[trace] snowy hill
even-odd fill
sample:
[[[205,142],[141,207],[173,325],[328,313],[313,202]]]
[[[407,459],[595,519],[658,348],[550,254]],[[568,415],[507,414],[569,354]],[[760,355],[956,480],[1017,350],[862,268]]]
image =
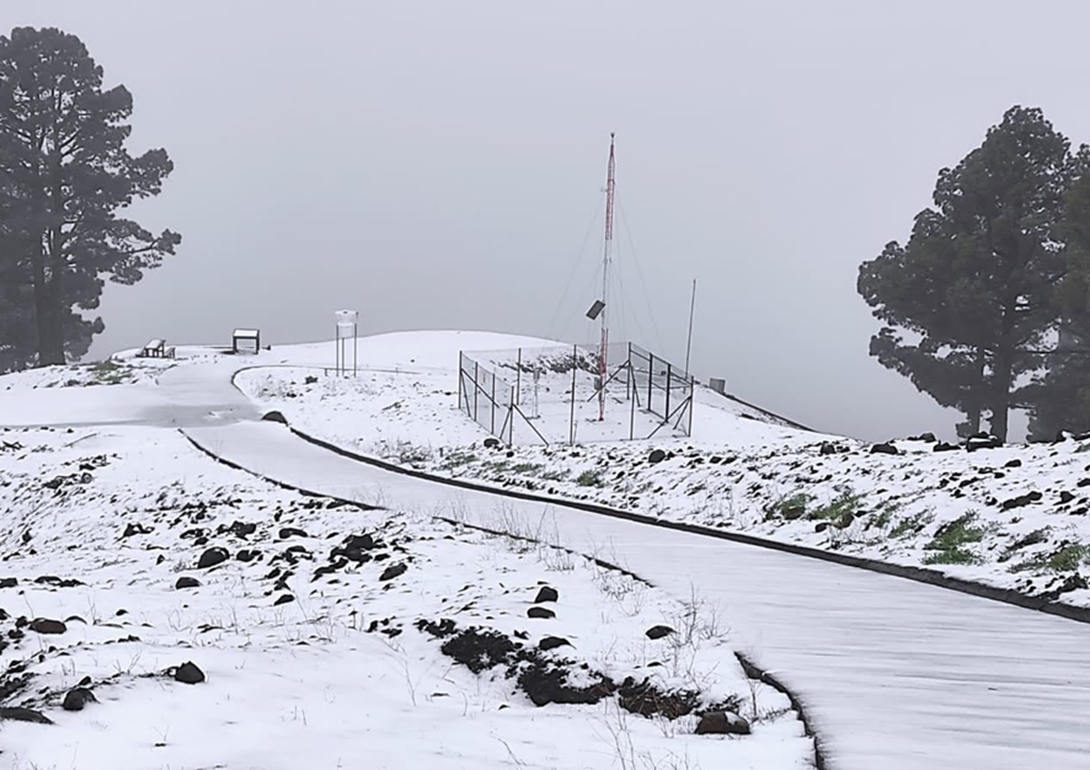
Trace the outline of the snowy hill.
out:
[[[575,553],[515,538],[499,537],[390,502],[387,511],[287,490],[219,464],[189,443],[174,427],[224,424],[261,415],[232,384],[276,383],[283,408],[350,431],[373,425],[383,447],[427,440],[480,443],[479,428],[461,423],[448,397],[451,348],[511,342],[509,336],[457,333],[385,335],[360,344],[365,373],[352,381],[328,375],[332,344],[293,346],[246,358],[186,347],[172,363],[121,357],[104,379],[64,366],[0,379],[0,575],[0,766],[14,768],[397,767],[681,767],[806,768],[813,749],[786,697],[746,676],[730,647],[729,621],[695,597],[676,597]],[[726,714],[734,736],[692,735],[707,712]],[[395,391],[413,407],[387,409]]]

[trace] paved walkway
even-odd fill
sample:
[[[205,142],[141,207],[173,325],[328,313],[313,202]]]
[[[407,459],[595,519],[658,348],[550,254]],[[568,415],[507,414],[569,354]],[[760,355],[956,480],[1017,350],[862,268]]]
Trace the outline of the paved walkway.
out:
[[[244,423],[187,430],[200,445],[253,471],[302,488],[365,502],[462,518],[469,522],[545,535],[570,547],[620,563],[679,596],[687,596],[694,585],[701,596],[721,606],[738,646],[786,681],[806,702],[833,767],[851,770],[966,768],[1090,768],[1090,626],[894,577],[758,548],[601,516],[556,506],[518,501],[382,471],[303,442],[278,424]]]

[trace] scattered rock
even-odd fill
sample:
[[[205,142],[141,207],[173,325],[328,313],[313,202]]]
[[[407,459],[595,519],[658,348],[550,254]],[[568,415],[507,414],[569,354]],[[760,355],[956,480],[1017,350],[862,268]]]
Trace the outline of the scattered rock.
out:
[[[942,452],[955,451],[959,449],[960,447],[954,444],[949,443],[945,442],[938,442],[933,448],[933,452]]]
[[[251,549],[242,549],[236,553],[236,559],[245,563],[253,560],[259,556],[259,551]]]
[[[173,673],[173,677],[176,681],[188,684],[195,684],[205,681],[205,676],[202,670],[193,663],[187,661],[177,668]]]
[[[395,578],[403,574],[407,571],[407,565],[403,563],[397,563],[389,566],[383,571],[379,578],[380,581],[387,581]]]
[[[891,443],[880,443],[872,445],[870,449],[870,453],[875,454],[875,453],[892,455],[896,455],[900,454],[899,450]]]
[[[261,419],[264,421],[276,422],[287,426],[288,422],[284,415],[279,410],[271,410],[263,415]]]
[[[137,523],[135,524],[131,522],[127,524],[121,538],[127,538],[139,534],[147,534],[152,532],[152,529]]]
[[[546,602],[554,602],[558,601],[558,592],[554,588],[547,586],[542,586],[533,602],[534,604],[538,604]]]
[[[669,626],[659,624],[654,626],[646,630],[645,634],[649,639],[656,640],[676,632]]]
[[[57,620],[41,618],[36,618],[27,625],[29,629],[40,634],[62,634],[66,632],[67,628],[65,623]]]
[[[488,437],[483,440],[483,444],[484,448],[491,449],[497,449],[501,447],[501,443],[500,440],[494,437]]]
[[[189,576],[183,576],[178,578],[175,585],[175,589],[182,589],[199,587],[200,583],[197,579]]]
[[[968,452],[971,452],[983,449],[999,448],[1003,446],[1003,442],[999,438],[984,432],[974,434],[965,440],[965,447]]]
[[[710,734],[732,734],[749,735],[751,730],[749,722],[733,712],[711,711],[702,715],[695,730],[697,735]]]
[[[655,449],[650,452],[648,459],[649,464],[657,464],[666,459],[666,452],[660,449]]]
[[[295,601],[295,597],[289,593],[285,593],[276,599],[273,606],[277,606],[293,602]]]
[[[307,375],[304,380],[304,384],[307,385],[316,384],[318,381],[318,377],[311,375]]]
[[[1041,500],[1043,496],[1041,492],[1035,490],[1019,496],[1005,500],[1000,504],[1001,510],[1009,510],[1027,505],[1037,501]]]
[[[293,537],[308,537],[307,533],[302,529],[294,527],[282,527],[279,532],[279,539],[287,539]]]
[[[916,436],[909,437],[905,440],[912,441],[916,441],[930,443],[936,443],[937,439],[934,433],[930,432],[926,432]]]
[[[1070,491],[1064,490],[1059,493],[1059,500],[1061,504],[1065,504],[1070,502],[1074,500],[1076,496]]]
[[[527,611],[527,616],[531,618],[548,619],[555,617],[555,612],[547,608],[534,606],[529,608]]]
[[[1021,460],[1016,458],[1009,461],[1003,466],[1006,468],[1014,468],[1021,467],[1022,463]]]
[[[571,646],[571,643],[565,638],[553,636],[546,636],[541,639],[538,644],[538,648],[543,651],[547,651],[564,646]]]
[[[203,552],[198,561],[198,568],[203,569],[212,567],[225,561],[229,558],[229,554],[227,550],[221,547],[212,547]]]
[[[0,720],[10,720],[46,724],[53,724],[52,720],[40,713],[27,708],[15,707],[0,707]]]
[[[91,690],[85,687],[75,687],[66,694],[62,704],[62,708],[67,711],[81,711],[87,703],[97,701]]]
[[[13,577],[6,578],[0,578],[0,589],[13,587],[17,586],[18,582],[17,578]]]

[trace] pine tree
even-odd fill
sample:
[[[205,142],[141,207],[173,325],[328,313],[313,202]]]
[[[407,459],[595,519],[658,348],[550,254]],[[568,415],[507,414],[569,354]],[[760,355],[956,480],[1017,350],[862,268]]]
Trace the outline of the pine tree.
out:
[[[1015,385],[1019,378],[1040,365],[1039,349],[1056,322],[1055,287],[1067,270],[1058,231],[1065,193],[1086,162],[1086,154],[1072,155],[1068,140],[1055,131],[1039,109],[1015,106],[1006,112],[1001,123],[989,130],[983,143],[955,167],[940,171],[933,198],[934,206],[919,213],[907,244],[890,243],[877,259],[861,264],[857,288],[884,326],[871,342],[871,352],[882,364],[911,378],[915,385],[944,405],[956,407],[968,416],[963,432],[976,432],[982,413],[988,411],[991,432],[1005,440],[1010,407],[1016,404]]]
[[[1025,390],[1032,407],[1028,436],[1034,440],[1052,439],[1062,430],[1079,433],[1090,431],[1090,175],[1082,177],[1073,184],[1065,199],[1064,215],[1060,232],[1064,240],[1067,272],[1059,283],[1055,298],[1059,324],[1056,347],[1047,357],[1048,371]]]
[[[152,150],[134,159],[123,146],[130,132],[131,96],[123,86],[102,90],[102,71],[78,38],[55,29],[15,28],[9,37],[0,36],[0,206],[6,213],[6,240],[0,261],[5,286],[0,299],[0,319],[5,339],[17,340],[0,358],[9,357],[8,366],[57,364],[85,353],[93,336],[104,328],[101,319],[86,320],[78,311],[97,308],[105,277],[123,284],[136,283],[147,269],[157,267],[165,255],[172,254],[181,237],[167,230],[156,236],[116,212],[138,199],[156,195],[173,166],[164,149]],[[32,330],[32,347],[26,345],[27,329]]]

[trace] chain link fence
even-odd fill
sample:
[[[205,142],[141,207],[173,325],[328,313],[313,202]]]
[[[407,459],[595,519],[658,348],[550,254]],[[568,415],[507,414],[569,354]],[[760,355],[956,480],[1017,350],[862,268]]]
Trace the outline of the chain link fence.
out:
[[[460,410],[506,444],[567,443],[645,439],[661,433],[687,437],[691,432],[693,394],[693,377],[682,368],[632,343],[615,343],[608,346],[604,362],[598,349],[575,345],[487,351],[461,351],[458,378],[458,405]]]

